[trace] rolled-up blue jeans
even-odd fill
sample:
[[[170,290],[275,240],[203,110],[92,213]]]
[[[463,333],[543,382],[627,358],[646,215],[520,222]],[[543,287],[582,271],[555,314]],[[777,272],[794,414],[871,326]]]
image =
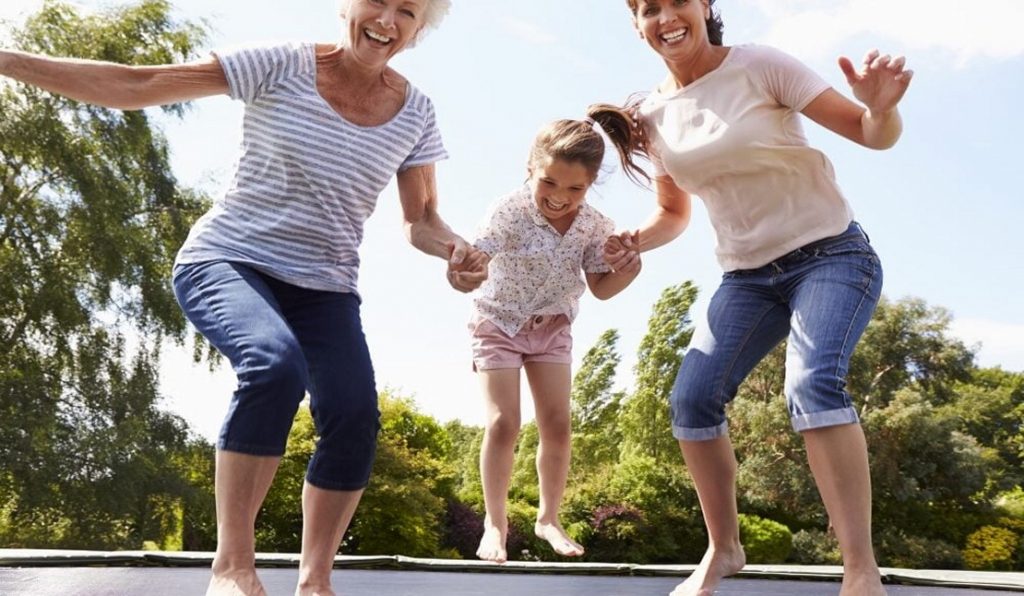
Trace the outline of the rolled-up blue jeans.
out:
[[[379,417],[373,369],[361,323],[359,298],[354,294],[306,289],[283,282],[244,264],[220,261],[176,265],[173,278],[175,294],[187,318],[230,362],[239,380],[218,438],[218,449],[260,456],[282,456],[297,408],[307,391],[318,440],[307,470],[306,480],[312,485],[329,490],[358,490],[367,486],[375,454]]]
[[[844,233],[803,246],[760,268],[726,272],[709,305],[706,319],[699,324],[684,357],[670,396],[674,437],[680,440],[710,440],[727,434],[726,406],[735,396],[739,386],[749,373],[782,339],[788,339],[784,389],[793,429],[798,432],[811,429],[860,422],[845,385],[851,355],[872,316],[880,296],[883,275],[880,262],[861,227],[854,221]]]

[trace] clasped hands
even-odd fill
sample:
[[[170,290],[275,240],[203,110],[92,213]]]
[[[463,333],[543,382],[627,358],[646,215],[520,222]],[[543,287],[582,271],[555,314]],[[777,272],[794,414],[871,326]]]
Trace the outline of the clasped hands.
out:
[[[477,249],[460,238],[456,238],[450,245],[451,249],[446,274],[449,284],[458,291],[468,293],[478,288],[488,278],[488,266],[490,259],[487,253]]]
[[[603,253],[604,260],[612,269],[614,273],[634,274],[640,271],[642,265],[640,254],[640,243],[639,230],[635,231],[624,231],[608,237],[605,243]]]

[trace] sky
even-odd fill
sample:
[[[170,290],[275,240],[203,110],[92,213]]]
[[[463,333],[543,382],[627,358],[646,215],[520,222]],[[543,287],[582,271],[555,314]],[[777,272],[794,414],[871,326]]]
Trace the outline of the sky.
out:
[[[808,138],[833,160],[838,181],[883,261],[887,298],[918,297],[951,311],[953,334],[977,349],[977,364],[1024,372],[1024,195],[1019,187],[1024,121],[1019,106],[1024,87],[1024,1],[990,0],[982,4],[953,0],[717,0],[725,25],[725,44],[762,43],[790,52],[821,74],[839,91],[849,94],[835,58],[845,54],[857,61],[870,49],[905,55],[916,76],[901,106],[906,131],[897,146],[883,153],[864,149],[807,121]],[[535,132],[548,120],[582,117],[590,102],[621,102],[632,93],[651,89],[665,74],[663,62],[635,35],[624,1],[454,0],[450,16],[418,46],[397,56],[391,64],[433,99],[450,159],[437,165],[441,215],[457,232],[469,237],[492,201],[524,182],[526,155]],[[414,398],[421,410],[443,421],[483,422],[483,403],[471,366],[468,330],[470,299],[446,286],[444,262],[418,253],[404,241],[398,197],[392,184],[381,196],[366,230],[360,286],[364,324],[380,388]],[[574,329],[576,365],[602,332],[612,327],[621,333],[619,384],[626,389],[653,303],[664,288],[691,279],[702,291],[694,312],[699,317],[721,274],[713,254],[714,238],[701,203],[695,200],[691,227],[674,243],[644,255],[643,273],[625,292],[605,303],[585,295]],[[208,49],[248,42],[287,40],[338,41],[342,31],[335,0],[175,0],[178,18],[206,21],[213,29]],[[173,168],[180,182],[219,195],[230,178],[240,136],[241,104],[220,97],[197,101],[181,122],[153,113],[170,141]],[[235,381],[227,364],[211,373],[206,364],[192,364],[190,347],[168,346],[164,352],[160,374],[164,407],[183,416],[197,433],[211,440],[216,434]],[[587,199],[624,229],[638,227],[651,213],[655,195],[626,181],[609,159],[609,169]],[[36,0],[3,0],[0,18],[16,21],[41,4]],[[88,12],[111,4],[81,0],[71,3]],[[523,385],[523,419],[533,417],[529,393]]]

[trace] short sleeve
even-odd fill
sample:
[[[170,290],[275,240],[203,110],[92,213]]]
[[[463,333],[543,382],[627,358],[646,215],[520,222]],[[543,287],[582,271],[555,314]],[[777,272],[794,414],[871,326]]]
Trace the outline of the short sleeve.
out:
[[[604,246],[608,237],[614,234],[614,223],[610,218],[598,213],[599,219],[588,244],[584,250],[582,266],[583,271],[587,273],[605,273],[612,270],[604,260]]]
[[[757,53],[754,63],[762,83],[769,94],[780,103],[796,111],[801,111],[820,94],[830,88],[829,84],[819,75],[800,61],[788,54],[777,49],[765,46],[750,46]]]
[[[421,109],[423,125],[422,134],[408,156],[399,168],[400,172],[410,168],[431,164],[448,158],[436,120],[436,116],[433,104],[428,97],[423,96]]]
[[[315,54],[313,48],[307,44],[286,43],[272,46],[250,46],[229,48],[212,52],[224,71],[228,84],[230,97],[250,105],[281,82],[299,74],[315,72]]]

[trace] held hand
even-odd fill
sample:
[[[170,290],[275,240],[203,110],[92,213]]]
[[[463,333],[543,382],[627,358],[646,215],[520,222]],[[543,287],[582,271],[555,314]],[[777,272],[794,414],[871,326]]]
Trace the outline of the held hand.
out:
[[[640,243],[639,230],[631,232],[625,231],[609,237],[606,241],[603,254],[605,262],[611,267],[613,272],[633,273],[640,270],[641,263],[639,251]]]
[[[907,90],[913,75],[913,71],[905,69],[905,58],[901,56],[893,58],[888,55],[882,55],[875,49],[866,54],[863,63],[863,69],[858,72],[850,59],[844,56],[839,59],[839,65],[849,84],[854,96],[873,113],[885,113],[895,109]]]
[[[451,251],[446,274],[449,284],[455,289],[461,292],[470,292],[476,289],[487,279],[489,259],[487,254],[469,245],[460,237],[449,243]]]

